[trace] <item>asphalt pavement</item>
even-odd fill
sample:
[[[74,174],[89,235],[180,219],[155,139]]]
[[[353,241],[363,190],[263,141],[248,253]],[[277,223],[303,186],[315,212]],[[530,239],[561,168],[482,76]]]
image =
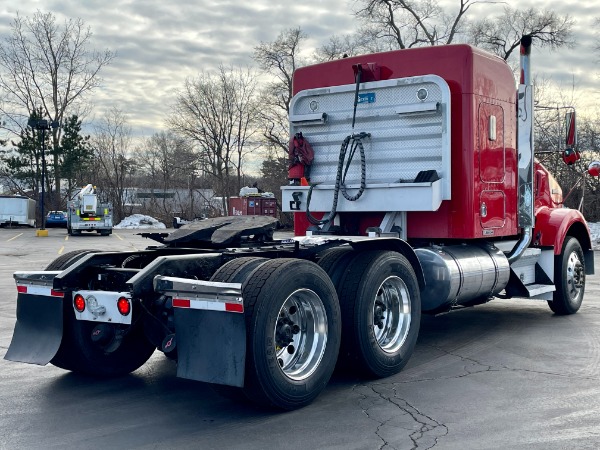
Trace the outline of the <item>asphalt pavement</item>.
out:
[[[0,449],[299,449],[501,449],[512,448],[543,449],[595,449],[600,447],[600,275],[588,276],[585,301],[578,314],[561,317],[553,315],[545,302],[514,299],[493,301],[484,305],[436,317],[424,317],[415,353],[402,373],[382,380],[365,380],[337,371],[327,388],[312,404],[300,410],[284,413],[266,411],[249,404],[224,399],[201,383],[176,378],[176,365],[157,351],[147,364],[129,376],[113,379],[101,379],[73,374],[50,365],[42,367],[0,360]],[[138,230],[117,230],[110,236],[87,235],[68,237],[64,229],[49,229],[49,237],[37,237],[32,229],[0,229],[0,358],[9,346],[15,321],[16,291],[11,274],[17,270],[41,270],[62,253],[76,249],[123,250],[142,249],[154,243],[137,235]],[[599,256],[596,252],[596,268],[600,268]]]

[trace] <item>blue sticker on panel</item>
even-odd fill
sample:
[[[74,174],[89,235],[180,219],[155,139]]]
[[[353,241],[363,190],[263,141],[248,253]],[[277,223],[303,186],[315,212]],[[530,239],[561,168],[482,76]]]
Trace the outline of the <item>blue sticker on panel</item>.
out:
[[[364,93],[360,94],[359,92],[358,97],[358,102],[359,104],[366,103],[373,103],[376,101],[376,97],[375,93]]]

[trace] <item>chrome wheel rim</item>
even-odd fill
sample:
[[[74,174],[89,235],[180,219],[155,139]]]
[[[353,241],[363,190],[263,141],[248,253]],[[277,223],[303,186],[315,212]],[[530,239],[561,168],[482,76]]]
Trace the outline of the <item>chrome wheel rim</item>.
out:
[[[569,256],[567,261],[566,280],[566,285],[568,294],[571,301],[576,301],[582,294],[585,281],[585,274],[584,267],[577,252],[572,252]]]
[[[386,353],[395,353],[402,347],[409,333],[411,321],[411,310],[410,297],[406,285],[402,279],[396,276],[390,276],[383,281],[379,287],[376,294],[373,305],[373,328],[378,346]]]
[[[317,369],[324,355],[327,342],[328,326],[326,313],[324,304],[320,297],[313,291],[308,289],[299,289],[291,294],[285,301],[279,311],[274,332],[274,338],[277,361],[284,375],[292,380],[298,381],[306,379]]]

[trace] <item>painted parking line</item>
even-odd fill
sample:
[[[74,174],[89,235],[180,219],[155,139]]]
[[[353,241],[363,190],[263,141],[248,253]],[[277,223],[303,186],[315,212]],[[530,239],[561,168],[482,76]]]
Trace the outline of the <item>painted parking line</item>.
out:
[[[113,232],[112,236],[113,235],[116,236],[118,239],[123,240],[125,240],[118,234]]]
[[[66,236],[65,237],[65,241],[68,241],[69,237],[68,235]]]
[[[63,253],[65,247],[64,246],[60,246],[62,247],[58,250],[58,253],[59,255]]]
[[[6,241],[7,242],[11,241],[18,238],[19,237],[23,235],[23,233],[20,233],[16,235]]]

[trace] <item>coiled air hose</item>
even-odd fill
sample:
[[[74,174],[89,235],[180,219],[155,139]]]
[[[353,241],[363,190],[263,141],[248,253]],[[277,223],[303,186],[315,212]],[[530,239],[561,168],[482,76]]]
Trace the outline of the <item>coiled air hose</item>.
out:
[[[366,186],[366,159],[362,139],[371,136],[367,133],[363,132],[358,134],[353,134],[346,137],[342,144],[339,155],[333,201],[331,210],[327,216],[321,220],[317,219],[311,214],[309,209],[313,190],[316,184],[311,184],[308,192],[306,214],[307,218],[312,225],[322,225],[331,221],[337,213],[337,207],[339,192],[341,191],[344,198],[349,201],[357,201],[362,195]],[[349,195],[345,184],[345,180],[351,163],[357,148],[360,154],[361,174],[360,186],[358,192],[354,195]],[[347,152],[349,158],[345,162]],[[347,150],[350,145],[350,151]]]
[[[311,184],[309,189],[307,198],[306,217],[310,223],[317,226],[326,224],[332,220],[337,213],[337,206],[340,189],[347,201],[357,201],[362,195],[366,186],[366,160],[362,139],[372,136],[369,133],[363,132],[357,134],[353,133],[345,138],[341,146],[339,155],[333,201],[331,210],[326,217],[320,220],[315,218],[310,212],[310,204],[313,190],[316,184]],[[352,196],[348,194],[345,184],[345,179],[357,148],[360,154],[361,174],[360,188],[356,194]],[[358,63],[356,75],[356,87],[355,91],[352,124],[352,132],[354,130],[358,100],[358,95],[362,72],[362,67]],[[346,154],[348,154],[348,158],[346,162]],[[350,146],[350,150],[348,153],[348,146]]]

